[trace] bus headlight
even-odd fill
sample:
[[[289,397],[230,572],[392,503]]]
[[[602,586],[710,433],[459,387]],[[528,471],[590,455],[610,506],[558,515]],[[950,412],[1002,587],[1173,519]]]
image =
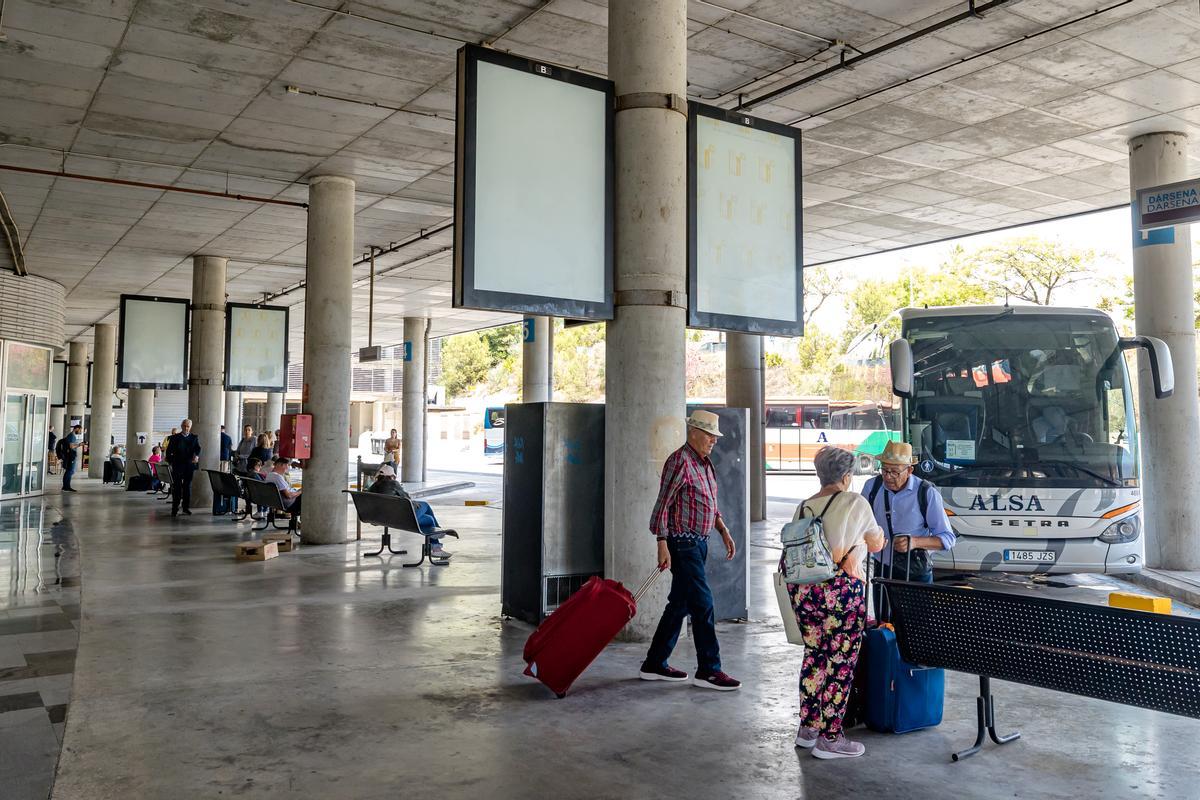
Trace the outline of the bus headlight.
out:
[[[1140,533],[1140,515],[1134,515],[1117,521],[1108,526],[1098,538],[1102,541],[1109,544],[1121,544],[1131,542],[1137,539]]]

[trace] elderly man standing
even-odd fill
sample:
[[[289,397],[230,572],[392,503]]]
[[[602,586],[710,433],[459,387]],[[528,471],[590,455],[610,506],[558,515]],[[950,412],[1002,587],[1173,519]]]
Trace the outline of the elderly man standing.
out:
[[[717,414],[696,409],[687,420],[687,442],[668,457],[662,470],[659,495],[650,520],[650,529],[658,539],[657,563],[660,569],[672,569],[672,583],[667,603],[640,672],[640,679],[682,682],[689,680],[687,672],[670,667],[667,661],[677,642],[681,627],[686,617],[691,616],[697,656],[697,670],[692,680],[693,685],[723,691],[737,690],[741,684],[721,670],[718,641],[716,637],[714,603],[705,572],[709,532],[715,527],[722,537],[728,559],[734,559],[736,546],[718,510],[716,474],[709,457],[720,433]]]
[[[192,480],[201,451],[201,447],[198,437],[191,432],[192,420],[184,419],[181,423],[181,431],[172,433],[167,442],[165,461],[170,465],[173,478],[171,493],[172,509],[171,514],[173,518],[179,515],[181,504],[183,515],[191,515],[190,505]]]
[[[902,555],[912,548],[911,575],[904,572],[909,559],[897,557],[895,578],[931,583],[933,579],[931,563],[926,550],[949,550],[954,546],[956,537],[951,528],[940,492],[930,483],[912,475],[914,462],[911,443],[888,442],[880,458],[881,474],[865,484],[861,492],[868,499],[876,519],[890,540],[896,536],[911,536],[911,540],[904,538],[895,541],[895,552]],[[890,563],[889,547],[883,553],[883,564]]]

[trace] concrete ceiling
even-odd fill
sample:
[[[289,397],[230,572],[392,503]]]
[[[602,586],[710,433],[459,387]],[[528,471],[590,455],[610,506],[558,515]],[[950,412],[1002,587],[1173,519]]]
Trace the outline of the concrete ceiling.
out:
[[[303,201],[307,177],[326,171],[357,180],[356,242],[360,252],[408,237],[452,218],[454,53],[462,42],[492,42],[501,49],[602,74],[606,71],[606,6],[590,0],[5,0],[0,55],[0,163]],[[1192,133],[1193,157],[1200,156],[1200,15],[1195,0],[1015,0],[980,19],[967,20],[780,96],[751,113],[804,127],[805,263],[809,265],[1127,203],[1126,139],[1137,133],[1168,129]],[[190,294],[191,253],[228,255],[230,299],[250,302],[303,280],[305,217],[303,209],[0,171],[0,184],[25,240],[29,270],[63,282],[68,290],[67,337],[89,338],[92,323],[113,320],[120,293]],[[841,40],[864,52],[966,9],[954,0],[690,0],[689,94],[727,108],[830,66],[838,54],[822,40]],[[393,269],[376,287],[376,342],[400,341],[404,315],[429,314],[437,336],[511,321],[513,316],[451,309],[449,230],[378,260],[377,270]],[[355,290],[355,346],[366,343],[366,286]],[[302,290],[278,300],[302,305]]]

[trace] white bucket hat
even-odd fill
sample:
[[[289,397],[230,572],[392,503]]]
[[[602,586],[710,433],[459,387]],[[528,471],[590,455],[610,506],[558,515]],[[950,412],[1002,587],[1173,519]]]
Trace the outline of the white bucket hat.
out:
[[[388,464],[383,464],[378,470],[378,476],[382,477],[385,476],[391,477],[395,477],[395,471],[393,467]]]
[[[688,427],[693,427],[710,434],[719,437],[723,436],[719,429],[719,416],[712,412],[703,410],[693,410],[687,420],[686,423]]]

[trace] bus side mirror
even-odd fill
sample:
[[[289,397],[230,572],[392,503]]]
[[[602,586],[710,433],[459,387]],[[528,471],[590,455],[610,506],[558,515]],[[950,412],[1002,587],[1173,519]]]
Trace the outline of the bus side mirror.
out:
[[[910,344],[906,339],[900,338],[891,342],[889,346],[889,356],[893,394],[906,398],[911,398],[913,393],[914,373],[913,356]]]
[[[1174,388],[1173,362],[1169,348],[1165,342],[1159,338],[1142,335],[1120,339],[1120,345],[1123,350],[1142,348],[1146,350],[1148,356],[1157,399],[1163,399],[1172,395]]]

